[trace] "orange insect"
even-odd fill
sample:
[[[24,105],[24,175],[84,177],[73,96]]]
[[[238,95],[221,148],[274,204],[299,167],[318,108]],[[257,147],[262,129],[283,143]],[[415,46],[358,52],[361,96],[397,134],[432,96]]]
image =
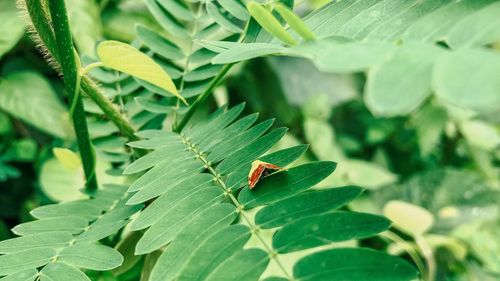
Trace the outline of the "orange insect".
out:
[[[254,188],[257,183],[262,176],[264,176],[268,175],[272,172],[282,170],[283,168],[279,166],[269,163],[258,160],[256,160],[252,162],[251,168],[249,172],[248,179],[248,184],[250,189]]]

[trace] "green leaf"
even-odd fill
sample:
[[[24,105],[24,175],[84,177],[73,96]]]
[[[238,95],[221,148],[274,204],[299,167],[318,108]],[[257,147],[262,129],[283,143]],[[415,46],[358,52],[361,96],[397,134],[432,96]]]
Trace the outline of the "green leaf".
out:
[[[190,178],[190,180],[175,188],[169,189],[152,203],[145,208],[140,214],[130,225],[131,230],[139,230],[150,226],[165,216],[171,216],[174,211],[182,205],[187,203],[186,202],[195,198],[194,196],[200,196],[202,190],[213,187],[213,176],[202,174]]]
[[[433,215],[425,209],[419,206],[415,205],[402,201],[393,200],[388,202],[384,207],[384,215],[388,218],[393,221],[394,225],[399,229],[410,235],[415,236],[419,236],[429,231],[433,225],[434,221]]]
[[[362,189],[358,187],[341,187],[335,188],[305,192],[299,194],[276,202],[267,206],[259,211],[256,215],[255,222],[263,228],[274,228],[304,217],[324,213],[339,208],[351,201],[362,193]]]
[[[136,245],[139,240],[142,236],[142,232],[130,232],[116,245],[115,249],[123,256],[124,260],[122,264],[118,267],[112,270],[113,275],[117,276],[125,273],[133,268],[139,263],[142,258],[141,256],[137,256],[134,254]]]
[[[258,249],[247,249],[239,252],[224,261],[207,276],[205,280],[216,281],[233,281],[231,280],[248,281],[259,280],[259,278],[266,268],[269,262],[269,256],[265,251]],[[229,269],[237,269],[235,270],[227,270]]]
[[[469,15],[472,15],[476,11],[495,1],[489,0],[466,0],[457,2],[443,1],[441,3],[442,7],[423,16],[416,21],[404,32],[402,36],[404,40],[412,41],[429,42],[441,40],[447,37],[451,29],[458,24]],[[462,30],[468,33],[467,29]]]
[[[500,56],[495,52],[484,50],[461,49],[442,56],[437,62],[433,74],[433,87],[438,97],[447,102],[466,108],[476,110],[482,113],[496,113],[500,107],[500,80],[498,78],[500,74]]]
[[[43,131],[60,138],[73,138],[74,136],[67,111],[59,101],[56,94],[47,80],[42,76],[34,72],[17,72],[5,76],[0,81],[0,109],[4,110],[8,113],[30,124]]]
[[[289,49],[288,52],[291,55],[310,58],[319,70],[326,72],[341,73],[349,73],[363,71],[369,68],[382,63],[391,58],[396,48],[397,47],[389,43],[372,41],[362,42],[346,42],[346,39],[332,37],[299,45]]]
[[[247,11],[244,6],[243,6],[239,0],[217,0],[218,3],[228,12],[232,15],[240,20],[244,21],[248,21],[249,15]]]
[[[42,164],[39,181],[42,191],[51,199],[55,201],[60,201],[80,199],[86,197],[78,190],[84,187],[85,183],[82,167],[78,169],[69,169],[62,163],[53,157]]]
[[[191,21],[195,19],[194,15],[192,13],[184,2],[176,0],[157,0],[157,2],[169,12],[177,18],[181,20],[187,21]]]
[[[2,278],[0,278],[1,281],[33,281],[37,278],[38,274],[38,271],[35,269],[28,269],[10,275]]]
[[[146,3],[148,9],[156,20],[167,32],[183,39],[190,38],[188,31],[183,27],[181,23],[170,14],[165,12],[165,10],[154,0],[147,0]]]
[[[209,187],[192,194],[185,201],[185,203],[181,204],[177,208],[173,208],[170,213],[165,214],[158,222],[148,229],[138,243],[136,249],[136,254],[142,254],[151,252],[160,248],[164,245],[172,241],[179,233],[198,213],[203,212],[209,207],[221,201],[223,197],[222,190],[218,187]]]
[[[56,262],[58,263],[52,263],[46,266],[41,270],[40,275],[40,280],[43,281],[90,281],[90,279],[83,273],[76,268],[72,266],[68,265],[64,263]]]
[[[93,220],[97,218],[101,215],[102,211],[102,206],[97,205],[91,200],[84,200],[82,201],[77,201],[63,202],[60,204],[54,204],[42,206],[35,209],[30,212],[32,216],[38,219],[51,218],[66,216],[71,215],[77,215],[85,218],[89,220]]]
[[[181,100],[187,105],[187,101],[179,94],[175,85],[169,75],[157,64],[149,57],[130,45],[116,41],[104,41],[97,46],[97,53],[103,65],[112,69],[126,73],[146,81],[163,89],[169,92]]]
[[[0,33],[0,58],[14,47],[24,34],[24,28],[25,24],[16,8],[15,1],[2,1],[0,4],[0,17],[2,20],[0,23],[0,30],[5,31]]]
[[[75,153],[71,150],[63,148],[53,148],[53,153],[56,158],[66,167],[64,168],[73,169],[77,169],[81,167],[82,165],[80,157]]]
[[[261,155],[269,149],[280,140],[288,129],[283,128],[279,128],[274,130],[263,136],[226,157],[217,167],[216,169],[220,174],[224,175],[233,170],[235,170],[240,167],[248,165],[249,169],[251,162]]]
[[[247,4],[247,9],[252,16],[262,27],[264,29],[285,43],[292,46],[297,44],[297,42],[281,25],[279,21],[275,18],[271,12],[270,12],[260,4],[252,1]]]
[[[59,254],[59,260],[64,263],[75,266],[75,267],[88,269],[101,271],[110,270],[121,265],[123,261],[123,258],[118,251],[115,250],[106,246],[90,243],[77,243],[63,249]]]
[[[151,281],[170,281],[177,277],[189,260],[189,259],[196,250],[210,235],[227,226],[235,219],[237,215],[235,205],[225,203],[224,204],[216,205],[209,208],[203,213],[198,214],[189,225],[186,226],[165,250],[157,261],[157,264],[154,268],[151,277]]]
[[[449,32],[447,41],[452,48],[458,48],[479,46],[483,46],[497,42],[500,40],[500,32],[498,28],[500,24],[500,20],[498,16],[500,13],[500,3],[493,3],[483,8],[476,12],[469,15],[457,22]]]
[[[286,225],[275,234],[273,238],[273,247],[280,253],[287,253],[311,248],[335,242],[371,237],[389,228],[391,222],[383,217],[370,214],[340,211],[335,212],[305,217],[294,221]]]
[[[308,26],[304,23],[300,17],[296,15],[293,11],[286,6],[280,3],[275,5],[275,9],[291,28],[307,41],[315,40],[315,36]]]
[[[157,33],[142,25],[138,25],[136,28],[138,38],[152,51],[161,56],[168,59],[173,60],[179,60],[184,58],[185,56],[180,48],[169,40],[165,38]]]
[[[68,232],[51,232],[39,233],[31,235],[0,241],[0,254],[6,254],[24,251],[39,248],[54,248],[63,247],[67,245],[74,237]]]
[[[204,241],[194,253],[181,273],[177,280],[182,281],[192,281],[203,280],[224,261],[241,250],[250,237],[250,230],[248,227],[241,225],[233,225],[222,229],[214,233],[208,239]]]
[[[219,9],[213,2],[207,2],[206,8],[207,10],[208,15],[210,15],[214,20],[217,23],[221,26],[229,31],[234,33],[238,33],[242,32],[242,29],[238,26],[230,21]]]
[[[46,264],[52,260],[57,254],[55,250],[51,248],[37,248],[11,254],[0,256],[0,276],[13,274],[17,272],[36,268]]]
[[[69,232],[75,234],[82,232],[87,226],[88,222],[86,219],[80,217],[72,216],[68,216],[64,217],[59,217],[40,220],[24,223],[18,225],[12,229],[15,234],[25,236],[25,235],[36,234],[41,232],[60,231]]]
[[[228,49],[221,52],[213,58],[212,62],[215,64],[226,64],[233,63],[241,61],[248,60],[255,58],[279,53],[285,49],[281,46],[276,44],[264,43],[245,43]]]
[[[334,249],[318,252],[301,259],[294,267],[293,272],[295,280],[313,280],[317,281],[340,280],[373,281],[413,280],[417,278],[418,274],[415,268],[399,258],[369,249],[357,248],[349,249]]]
[[[368,80],[366,85],[365,102],[372,113],[382,116],[406,115],[423,103],[425,99],[431,95],[431,82],[432,70],[435,58],[443,52],[437,47],[420,44],[413,44],[400,47],[391,59],[375,67],[368,72]],[[400,75],[404,73],[404,77]]]
[[[242,190],[237,199],[243,204],[245,208],[250,209],[258,206],[275,202],[279,200],[293,195],[309,188],[320,182],[332,173],[337,165],[333,162],[325,162],[319,161],[317,162],[309,163],[286,170],[265,178],[258,183],[253,190],[246,188]]]
[[[492,124],[487,123],[479,120],[465,120],[462,122],[460,122],[459,127],[461,132],[464,136],[467,141],[473,146],[475,146],[487,151],[493,151],[500,147],[500,131]]]
[[[102,26],[100,14],[100,8],[96,1],[97,0],[66,0],[67,12],[71,27],[71,31],[76,45],[80,53],[86,55],[93,56],[96,42],[102,38]]]

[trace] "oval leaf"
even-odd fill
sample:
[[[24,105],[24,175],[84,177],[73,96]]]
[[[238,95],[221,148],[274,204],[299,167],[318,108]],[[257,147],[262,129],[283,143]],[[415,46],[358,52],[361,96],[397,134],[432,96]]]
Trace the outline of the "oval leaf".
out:
[[[161,88],[166,90],[181,100],[187,105],[187,101],[179,93],[170,76],[156,63],[149,57],[130,45],[121,42],[109,40],[111,41],[105,41],[99,44],[97,50],[98,55],[103,65],[112,69],[123,72],[141,79]]]
[[[388,229],[390,226],[390,221],[380,216],[370,214],[340,211],[326,214],[305,217],[286,225],[273,236],[273,247],[280,253],[287,253],[301,250],[336,242],[365,238],[369,237]]]
[[[357,248],[346,248],[344,249],[335,249],[327,250],[315,253],[300,260],[294,266],[293,273],[295,280],[310,280],[319,281],[342,280],[371,281],[375,280],[380,281],[391,281],[395,280],[402,281],[416,279],[418,275],[417,270],[400,258],[369,249]]]
[[[112,248],[102,245],[87,243],[77,243],[62,250],[59,255],[59,260],[65,263],[81,268],[103,271],[106,270],[110,270],[121,265],[123,261],[123,258],[119,252]]]
[[[385,205],[383,213],[387,217],[392,220],[395,226],[408,234],[415,236],[419,236],[426,232],[432,227],[434,219],[432,214],[425,209],[419,206],[402,201],[398,201],[394,200],[389,202]]]
[[[256,215],[255,220],[263,229],[277,227],[305,216],[323,213],[340,207],[348,203],[361,194],[362,189],[358,187],[341,187],[322,190],[317,190],[309,192],[305,192],[292,197],[287,198],[267,206],[261,210]]]
[[[489,113],[498,112],[500,105],[500,73],[500,56],[495,52],[483,50],[474,50],[465,49],[456,51],[442,57],[436,64],[433,75],[433,87],[438,97],[453,104],[485,113]]]

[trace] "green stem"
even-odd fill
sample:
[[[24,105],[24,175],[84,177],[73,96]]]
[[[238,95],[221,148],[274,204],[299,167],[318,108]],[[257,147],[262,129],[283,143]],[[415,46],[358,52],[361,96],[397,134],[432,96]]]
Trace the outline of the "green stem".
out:
[[[419,235],[415,237],[415,241],[417,245],[420,249],[424,258],[425,258],[428,272],[426,280],[429,281],[433,281],[435,280],[436,272],[436,261],[434,255],[433,250],[426,240],[422,235]]]
[[[378,235],[393,241],[403,248],[408,254],[414,262],[420,272],[421,276],[425,279],[428,275],[427,271],[422,260],[419,255],[417,251],[411,244],[407,242],[395,233],[390,231],[386,231]]]
[[[26,10],[28,13],[33,27],[36,32],[36,36],[38,36],[42,42],[37,42],[42,44],[46,49],[42,51],[49,53],[48,54],[52,56],[56,63],[60,63],[60,60],[58,56],[58,51],[55,38],[54,31],[51,25],[51,21],[50,17],[46,13],[47,7],[43,5],[45,2],[41,0],[25,0]]]
[[[132,124],[122,115],[120,111],[104,94],[91,79],[87,76],[83,76],[81,85],[82,89],[99,107],[114,125],[119,129],[121,133],[131,141],[134,141],[139,139],[135,134],[136,131]]]
[[[87,191],[92,191],[96,190],[98,185],[95,173],[95,155],[89,135],[86,116],[81,95],[78,94],[80,86],[78,82],[79,80],[79,70],[77,63],[67,15],[64,0],[48,0],[50,14],[53,26],[56,45],[58,51],[56,56],[59,60],[64,82],[69,98],[70,104],[74,104],[74,109],[72,117],[73,124],[76,135],[86,180],[86,187]]]
[[[194,114],[200,105],[202,105],[206,99],[210,96],[213,90],[223,78],[225,75],[234,64],[229,64],[224,66],[218,74],[211,82],[206,90],[200,95],[197,98],[190,107],[189,109],[177,126],[175,125],[174,132],[180,132],[187,124],[190,119]]]
[[[117,126],[121,133],[131,141],[139,139],[135,135],[135,130],[128,120],[125,118],[105,96],[97,86],[86,74],[91,68],[99,66],[99,63],[87,66],[81,73],[81,86],[88,96],[94,101],[113,123]],[[57,41],[52,26],[52,19],[44,11],[48,8],[43,5],[43,1],[39,0],[25,0],[26,6],[26,10],[28,13],[34,29],[42,42],[38,42],[45,47],[45,52],[48,52],[53,58],[57,68],[61,65],[61,60],[59,56]],[[71,112],[74,114],[79,98],[71,101]],[[67,75],[63,73],[65,77]]]

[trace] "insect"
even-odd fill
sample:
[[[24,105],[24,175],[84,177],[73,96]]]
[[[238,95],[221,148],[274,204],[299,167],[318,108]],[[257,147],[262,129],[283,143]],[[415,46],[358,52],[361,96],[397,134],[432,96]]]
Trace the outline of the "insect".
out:
[[[268,175],[272,172],[282,170],[283,168],[279,166],[269,163],[258,160],[256,160],[252,162],[251,168],[249,172],[248,179],[248,184],[250,189],[253,189],[261,177],[264,176]]]

